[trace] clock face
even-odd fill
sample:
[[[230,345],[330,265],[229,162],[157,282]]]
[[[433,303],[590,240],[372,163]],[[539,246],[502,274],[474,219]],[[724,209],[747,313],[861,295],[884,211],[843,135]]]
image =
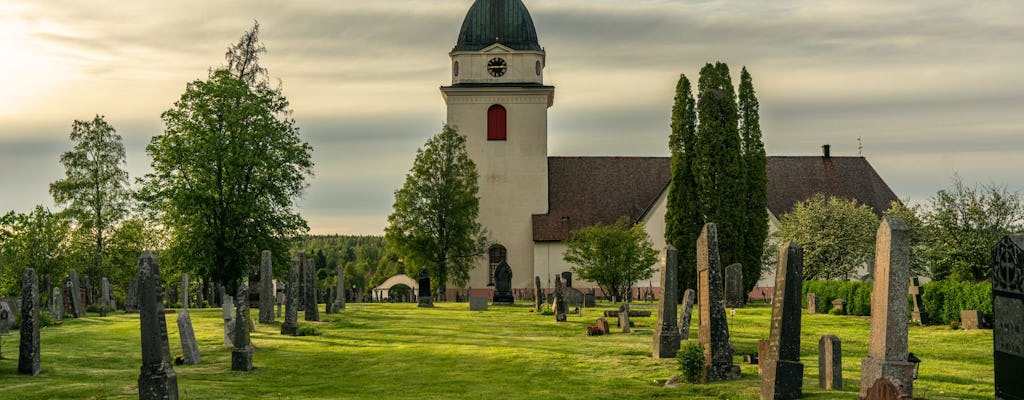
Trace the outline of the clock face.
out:
[[[501,58],[493,58],[488,62],[487,69],[490,74],[495,77],[501,77],[507,72],[508,66],[505,61]]]

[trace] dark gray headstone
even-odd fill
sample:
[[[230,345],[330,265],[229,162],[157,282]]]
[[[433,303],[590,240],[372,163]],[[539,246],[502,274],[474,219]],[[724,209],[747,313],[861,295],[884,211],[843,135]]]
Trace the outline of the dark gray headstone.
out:
[[[688,340],[690,335],[690,329],[693,307],[696,297],[696,292],[692,289],[687,289],[684,293],[682,305],[680,312],[679,324],[680,338],[683,340]]]
[[[567,320],[568,308],[564,296],[563,288],[560,277],[561,276],[555,275],[555,283],[554,296],[552,310],[555,316],[556,322],[563,322]]]
[[[818,312],[817,304],[819,300],[817,293],[810,292],[807,296],[807,307],[808,313],[814,314]]]
[[[629,312],[630,304],[628,303],[624,303],[620,305],[617,316],[619,327],[623,333],[631,333],[630,324],[630,310]]]
[[[424,268],[420,268],[418,275],[418,307],[433,307],[433,300],[431,295],[430,278],[429,271]]]
[[[913,310],[911,314],[911,320],[920,325],[924,325],[928,324],[928,318],[927,313],[923,311],[923,303],[922,301],[923,289],[920,284],[918,277],[913,277],[911,282],[910,289],[911,299],[912,297]]]
[[[253,368],[253,348],[251,344],[249,330],[250,326],[249,309],[249,302],[244,300],[248,298],[248,286],[245,282],[238,287],[237,297],[238,299],[236,307],[235,330],[233,338],[233,344],[231,369],[234,371],[251,371]]]
[[[138,279],[131,279],[128,283],[127,293],[125,301],[125,313],[139,313],[138,294]]]
[[[1024,235],[1012,235],[1003,238],[992,250],[993,269],[992,274],[994,363],[995,381],[995,398],[1004,400],[1024,399],[1024,379],[1020,379],[1024,364]]]
[[[299,259],[299,280],[295,281],[298,290],[296,303],[298,311],[305,311],[306,298],[305,293],[306,289],[305,274],[306,274],[305,270],[307,266],[305,252],[296,252]]]
[[[565,288],[573,288],[572,275],[571,271],[565,271],[561,273],[561,277]]]
[[[83,295],[79,281],[79,276],[76,270],[71,270],[69,278],[70,286],[69,296],[71,301],[72,311],[72,316],[75,318],[82,318],[86,316],[86,312]]]
[[[907,361],[908,355],[908,317],[909,313],[907,296],[910,279],[910,250],[907,227],[901,219],[885,218],[881,223],[877,233],[874,279],[871,297],[871,324],[868,356],[861,361],[861,396],[866,396],[868,389],[881,377],[890,378],[901,384],[908,395],[913,395],[913,364]]]
[[[268,250],[264,250],[261,255],[260,283],[261,287],[260,293],[259,322],[262,324],[271,324],[275,322],[274,308],[274,299],[275,295],[273,286],[272,253]]]
[[[163,304],[163,289],[157,259],[151,253],[145,252],[138,258],[138,283],[139,287],[137,303],[139,307],[141,332],[142,364],[139,380],[139,400],[178,400],[178,391],[176,375],[171,364],[167,330]]]
[[[296,335],[298,327],[297,323],[298,311],[297,307],[299,290],[298,289],[300,280],[301,262],[299,257],[294,257],[291,262],[289,280],[286,287],[287,293],[285,296],[285,318],[281,328],[281,334]]]
[[[194,365],[200,363],[201,359],[193,327],[188,309],[182,309],[178,314],[177,319],[177,323],[182,350],[182,354],[186,364]]]
[[[40,352],[40,335],[38,277],[33,268],[26,268],[23,275],[22,288],[21,321],[19,350],[18,373],[35,376],[41,371]]]
[[[305,277],[303,281],[305,299],[304,303],[304,319],[307,321],[320,321],[316,283],[316,266],[314,258],[305,258],[303,270]]]
[[[506,261],[502,261],[496,268],[494,273],[495,279],[495,289],[492,304],[499,305],[514,305],[515,299],[512,293],[512,269]]]
[[[544,300],[545,296],[543,294],[543,290],[541,285],[541,281],[539,276],[535,276],[535,294],[534,298],[535,302],[535,312],[541,312],[543,309]]]
[[[662,250],[661,269],[661,280],[662,296],[659,306],[658,320],[654,333],[654,343],[652,353],[653,358],[675,358],[680,346],[680,336],[677,318],[677,300],[678,274],[677,251],[673,246],[667,246]]]
[[[181,304],[181,308],[185,309],[189,308],[189,277],[187,273],[181,273],[181,283],[179,291],[179,299]]]
[[[584,307],[589,308],[596,308],[596,295],[593,289],[592,289],[584,294],[584,298],[583,303],[584,303]]]
[[[759,355],[759,365],[763,364],[761,379],[761,400],[788,399],[798,399],[802,393],[803,364],[799,362],[800,352],[802,279],[803,259],[802,247],[791,242],[779,249],[773,300],[773,305],[768,352],[764,355]]]
[[[488,311],[488,300],[486,297],[478,296],[469,296],[469,307],[470,311]]]
[[[337,284],[335,292],[336,297],[334,306],[335,310],[339,312],[345,309],[345,295],[344,272],[344,266],[340,264],[337,268]]]
[[[842,355],[841,342],[835,335],[827,335],[820,338],[819,343],[819,388],[826,390],[843,390],[842,367]]]
[[[982,318],[980,312],[977,310],[962,310],[960,315],[961,323],[961,328],[964,330],[975,330],[981,328],[981,320]]]
[[[725,298],[722,275],[722,271],[717,242],[717,229],[714,223],[706,223],[697,242],[697,274],[699,318],[699,338],[704,347],[706,363],[706,382],[740,378],[740,369],[738,365],[733,364],[734,349],[729,340],[729,332],[725,309]]]
[[[745,298],[743,287],[743,272],[741,264],[736,263],[730,265],[725,268],[724,283],[726,308],[738,308],[743,307]]]
[[[4,335],[10,332],[11,327],[12,328],[16,318],[15,311],[7,301],[0,301],[0,335]]]

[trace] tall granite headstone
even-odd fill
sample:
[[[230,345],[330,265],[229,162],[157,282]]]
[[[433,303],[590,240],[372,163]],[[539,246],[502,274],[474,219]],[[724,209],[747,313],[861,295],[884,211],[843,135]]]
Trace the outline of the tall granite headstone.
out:
[[[674,358],[680,349],[680,335],[677,318],[677,299],[678,273],[677,250],[670,245],[663,249],[661,259],[661,279],[662,297],[659,305],[658,322],[655,328],[652,354],[653,358]]]
[[[493,305],[514,305],[515,299],[512,293],[512,269],[506,261],[502,261],[496,268],[494,273],[495,279],[495,289],[492,301]]]
[[[544,300],[545,296],[543,294],[540,277],[535,275],[535,294],[534,298],[535,302],[535,312],[541,312],[543,309]]]
[[[743,289],[743,272],[741,264],[736,263],[730,265],[725,268],[724,282],[725,290],[725,300],[727,308],[738,308],[743,307],[745,297]]]
[[[250,325],[249,310],[249,302],[244,299],[248,299],[248,286],[245,282],[238,287],[237,297],[238,299],[236,307],[235,330],[234,332],[231,369],[234,371],[251,371],[253,368],[253,346],[251,345],[249,329]]]
[[[179,291],[179,301],[183,310],[189,308],[189,278],[188,273],[181,273],[181,281]]]
[[[430,278],[429,271],[424,268],[420,268],[418,275],[418,307],[433,307],[433,300],[431,296]]]
[[[334,307],[337,312],[345,309],[345,295],[344,272],[344,265],[338,265],[337,270],[337,283],[335,293],[336,297]]]
[[[261,254],[260,282],[261,288],[260,293],[259,322],[262,324],[271,324],[275,322],[274,307],[274,299],[275,295],[273,285],[272,255],[269,250],[264,250]]]
[[[555,316],[556,322],[563,322],[567,320],[568,309],[566,301],[563,295],[563,288],[560,277],[561,276],[555,275],[555,285],[552,309]]]
[[[230,295],[224,294],[222,297],[222,318],[224,322],[224,345],[233,345],[234,333],[237,326],[236,321],[234,298]]]
[[[868,389],[878,378],[885,377],[900,384],[907,395],[913,395],[913,364],[907,361],[908,355],[908,317],[909,313],[907,296],[910,279],[910,250],[908,238],[908,228],[902,220],[893,218],[884,218],[877,232],[874,279],[871,300],[871,323],[868,356],[862,360],[860,395],[866,397]]]
[[[565,288],[571,288],[573,287],[572,276],[572,272],[570,271],[565,271],[561,273],[561,277]]]
[[[690,327],[691,323],[693,306],[696,298],[696,292],[692,289],[687,289],[684,293],[682,305],[680,312],[679,326],[680,338],[683,340],[688,340],[690,335]]]
[[[139,313],[138,292],[138,279],[130,279],[128,285],[127,294],[125,300],[125,313]]]
[[[820,338],[819,343],[819,388],[826,390],[843,390],[842,365],[842,355],[841,342],[835,335],[827,335]]]
[[[305,276],[305,270],[307,266],[305,252],[296,252],[299,259],[299,280],[295,281],[298,290],[297,299],[297,311],[304,311],[306,302],[306,298],[305,293],[306,289]]]
[[[178,390],[176,376],[171,364],[167,330],[163,304],[163,293],[162,282],[156,257],[146,251],[138,259],[138,303],[140,310],[140,317],[142,353],[142,363],[138,385],[140,400],[178,400]]]
[[[1017,400],[1024,399],[1024,382],[1021,378],[1021,372],[1024,368],[1024,235],[1011,235],[1003,238],[992,250],[993,267],[992,276],[993,310],[994,369],[995,381],[995,398],[1001,400]]]
[[[18,373],[35,376],[41,371],[40,352],[40,335],[38,277],[33,268],[25,268],[22,283],[21,320],[18,369]]]
[[[106,316],[111,304],[110,297],[111,293],[110,286],[108,279],[104,277],[101,280],[101,285],[100,308],[100,312],[101,316]]]
[[[740,378],[740,367],[732,363],[734,349],[729,340],[729,332],[725,309],[725,298],[721,265],[717,241],[717,229],[714,223],[705,223],[697,242],[697,274],[699,314],[699,338],[704,347],[706,363],[706,382]]]
[[[772,318],[770,324],[769,348],[763,359],[759,357],[759,364],[763,363],[761,379],[761,400],[788,399],[798,399],[802,393],[803,373],[804,367],[800,360],[801,308],[803,256],[802,247],[791,242],[779,249],[773,300]]]
[[[817,304],[819,300],[818,295],[810,291],[807,295],[807,309],[808,313],[814,314],[818,312]]]
[[[304,319],[307,321],[320,321],[316,284],[316,267],[314,258],[305,258],[303,270],[305,278],[303,281],[305,299],[304,312]]]
[[[286,286],[287,292],[285,296],[285,318],[281,328],[281,334],[296,335],[298,327],[297,323],[298,311],[297,306],[298,288],[300,280],[300,266],[301,262],[299,257],[294,257],[291,262],[289,281]]]
[[[928,324],[928,318],[927,314],[923,309],[922,294],[923,296],[923,289],[919,282],[919,278],[915,276],[912,279],[910,287],[910,293],[912,298],[913,308],[911,315],[911,320],[920,325],[924,325]]]
[[[78,274],[76,270],[71,270],[69,278],[70,286],[70,293],[69,293],[72,309],[72,316],[75,318],[82,318],[86,316],[86,312],[83,295],[81,288]]]
[[[192,365],[199,364],[201,359],[196,338],[188,309],[184,308],[178,313],[177,322],[179,332],[179,336],[182,348],[182,354],[186,364]]]

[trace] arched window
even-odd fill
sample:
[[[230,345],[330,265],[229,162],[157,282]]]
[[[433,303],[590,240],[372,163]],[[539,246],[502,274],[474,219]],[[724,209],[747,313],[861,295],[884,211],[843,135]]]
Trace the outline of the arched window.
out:
[[[495,271],[498,265],[507,260],[507,251],[505,247],[500,245],[494,245],[488,250],[489,257],[488,286],[494,286]]]
[[[487,119],[487,136],[488,140],[505,141],[507,137],[507,113],[504,107],[496,104],[491,106],[488,110]]]

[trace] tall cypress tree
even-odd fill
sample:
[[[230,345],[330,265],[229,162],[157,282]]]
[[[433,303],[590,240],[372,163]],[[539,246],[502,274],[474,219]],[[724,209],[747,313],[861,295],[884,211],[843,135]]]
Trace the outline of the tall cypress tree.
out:
[[[745,66],[741,73],[741,82],[739,86],[738,103],[740,119],[740,134],[742,141],[742,155],[746,181],[746,218],[742,259],[745,290],[750,292],[760,277],[761,259],[764,243],[768,234],[766,158],[759,121],[759,103],[756,97],[751,78]]]
[[[670,136],[669,145],[671,151],[672,179],[669,190],[667,203],[665,236],[666,242],[677,248],[679,265],[683,266],[679,272],[679,290],[684,291],[688,288],[696,288],[696,269],[684,266],[693,266],[696,262],[695,243],[699,235],[702,223],[702,217],[698,212],[696,198],[696,187],[692,167],[697,118],[690,82],[685,75],[681,75],[677,84],[675,100],[672,112],[672,131]]]

